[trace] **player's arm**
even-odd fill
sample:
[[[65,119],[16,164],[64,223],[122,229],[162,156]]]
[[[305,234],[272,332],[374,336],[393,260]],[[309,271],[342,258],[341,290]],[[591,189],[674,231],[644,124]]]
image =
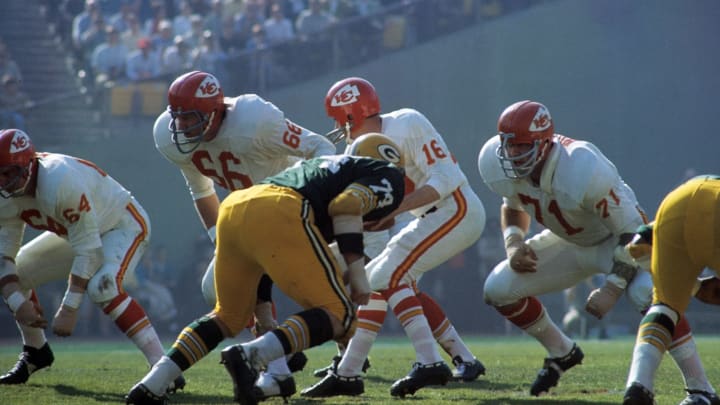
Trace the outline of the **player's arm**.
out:
[[[47,320],[43,317],[42,310],[36,303],[26,298],[22,292],[19,277],[17,273],[14,259],[19,249],[23,237],[24,229],[24,224],[20,221],[4,222],[0,227],[0,292],[5,302],[16,319],[20,324],[33,327],[40,327],[44,328],[47,324]]]
[[[364,305],[368,303],[371,292],[364,266],[363,221],[363,215],[374,209],[377,203],[377,198],[371,189],[361,183],[353,183],[331,201],[328,207],[328,213],[332,219],[334,234],[341,254],[345,260],[348,269],[345,273],[346,283],[350,285],[351,291],[351,297],[356,304]]]
[[[66,188],[60,186],[54,215],[67,221],[68,240],[72,246],[74,256],[70,271],[67,288],[60,307],[55,315],[53,326],[53,332],[60,336],[69,336],[74,329],[77,319],[77,312],[83,300],[89,281],[100,268],[103,262],[102,241],[100,235],[100,228],[96,214],[95,203],[92,199],[92,194],[82,186],[78,185],[76,180],[71,180]]]
[[[520,273],[537,271],[537,257],[535,252],[525,242],[525,237],[529,229],[531,221],[530,215],[520,208],[519,204],[510,198],[503,198],[503,203],[501,207],[500,221],[503,233],[504,243],[509,265],[513,270]]]
[[[191,195],[196,211],[212,242],[214,245],[216,236],[215,227],[218,215],[220,202],[215,190],[214,184],[212,180],[198,172],[194,165],[190,164],[180,165],[180,169],[185,179]]]

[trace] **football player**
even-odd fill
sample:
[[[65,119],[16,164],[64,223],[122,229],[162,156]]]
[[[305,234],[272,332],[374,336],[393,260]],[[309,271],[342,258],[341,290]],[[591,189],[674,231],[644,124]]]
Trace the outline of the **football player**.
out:
[[[236,336],[251,318],[255,303],[255,292],[263,273],[268,274],[282,291],[303,307],[302,311],[291,316],[277,327],[248,343],[230,346],[222,351],[221,358],[234,383],[235,400],[242,404],[255,404],[265,397],[253,387],[259,371],[273,360],[333,340],[347,341],[356,328],[355,304],[367,304],[371,292],[364,266],[362,229],[364,221],[380,219],[396,209],[403,198],[404,186],[401,155],[397,146],[381,134],[370,134],[363,140],[359,140],[355,155],[334,155],[306,160],[247,189],[234,191],[222,203],[219,210],[215,272],[217,304],[211,313],[194,321],[181,332],[172,348],[128,394],[127,403],[161,404],[166,402],[165,388],[175,377],[205,356],[226,338]],[[329,245],[335,239],[348,270],[344,274]]]
[[[96,165],[86,160],[56,153],[38,153],[27,133],[16,129],[0,130],[0,220],[0,290],[15,318],[23,340],[23,351],[15,367],[0,377],[0,384],[24,384],[33,372],[52,365],[54,357],[43,330],[47,323],[33,289],[52,281],[66,279],[68,284],[63,300],[53,319],[52,330],[57,336],[70,336],[75,328],[81,303],[86,295],[110,317],[118,327],[142,352],[151,366],[163,356],[163,347],[143,308],[122,288],[125,273],[133,271],[148,245],[151,231],[147,214],[131,193]],[[44,232],[20,247],[26,225]],[[185,385],[179,374],[176,388]]]
[[[414,346],[417,360],[409,374],[392,385],[390,395],[404,397],[427,385],[445,385],[451,377],[468,381],[474,380],[486,370],[469,350],[438,304],[429,295],[416,291],[416,284],[425,272],[430,271],[479,240],[485,221],[484,208],[441,136],[423,114],[408,108],[381,114],[379,98],[373,85],[363,78],[351,77],[337,82],[328,91],[325,100],[326,113],[335,121],[337,130],[328,135],[336,141],[346,138],[350,150],[358,137],[371,132],[383,133],[397,143],[405,159],[406,195],[399,207],[376,223],[369,224],[368,231],[390,228],[390,241],[381,240],[381,248],[366,254],[373,259],[365,266],[374,292],[369,304],[358,309],[358,329],[339,361],[321,381],[301,393],[306,397],[323,397],[342,395],[358,395],[364,392],[364,384],[360,375],[366,358],[384,321],[389,304]],[[458,367],[454,375],[443,360],[435,344],[436,339]]]
[[[322,136],[314,133],[288,120],[276,106],[254,94],[246,94],[235,97],[224,97],[221,85],[214,76],[205,72],[193,71],[177,77],[170,86],[168,93],[168,109],[157,118],[153,131],[156,146],[163,156],[178,167],[186,180],[197,212],[214,244],[219,204],[215,186],[231,191],[247,188],[267,177],[277,173],[302,159],[337,153],[335,146]],[[272,281],[264,276],[258,291],[255,330],[260,334],[276,326],[272,306],[271,295]],[[269,396],[282,395],[274,376],[288,376],[291,371],[285,362],[279,360],[272,363],[257,384]],[[214,259],[209,265],[202,282],[203,295],[211,308],[215,305],[213,268]],[[302,353],[297,354],[292,372],[302,367],[306,360]]]
[[[614,165],[591,143],[554,133],[554,122],[547,108],[541,103],[525,100],[509,105],[498,119],[498,134],[489,139],[481,149],[478,160],[479,171],[487,186],[502,197],[501,220],[505,242],[507,259],[499,263],[485,281],[483,298],[504,317],[541,343],[547,351],[548,356],[530,389],[531,395],[537,396],[550,392],[564,372],[581,363],[584,356],[580,348],[556,326],[536,296],[561,291],[595,274],[607,274],[605,285],[590,294],[585,308],[596,317],[603,317],[624,292],[639,311],[645,311],[650,303],[652,280],[647,272],[641,271],[624,248],[637,227],[647,222],[632,190],[622,179]],[[685,321],[675,331],[671,353],[691,389],[711,390],[698,356],[689,325]],[[526,235],[532,218],[547,228],[527,240]]]
[[[654,377],[666,350],[676,351],[674,338],[684,322],[684,314],[693,295],[705,302],[714,303],[713,298],[717,285],[717,278],[713,277],[702,280],[697,279],[706,267],[720,269],[720,229],[717,225],[720,218],[720,176],[702,175],[689,180],[668,194],[660,205],[653,225],[641,227],[627,249],[638,262],[649,264],[654,286],[652,304],[640,323],[624,397],[623,405],[654,405]],[[720,399],[710,385],[702,380],[696,386],[686,381],[688,395],[680,405],[720,405]]]

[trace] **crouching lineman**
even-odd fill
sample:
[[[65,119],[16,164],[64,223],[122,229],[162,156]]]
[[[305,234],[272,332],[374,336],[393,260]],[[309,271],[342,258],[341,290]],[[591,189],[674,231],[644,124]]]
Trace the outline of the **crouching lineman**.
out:
[[[221,204],[217,225],[217,240],[215,272],[217,303],[212,312],[188,325],[178,337],[172,348],[127,395],[127,404],[162,404],[166,402],[166,388],[178,375],[205,356],[226,338],[235,336],[243,329],[252,315],[255,304],[255,292],[263,273],[267,273],[281,290],[304,308],[274,329],[246,344],[230,346],[221,353],[222,360],[233,381],[235,400],[242,404],[255,404],[261,399],[254,387],[259,372],[272,360],[319,345],[331,339],[347,342],[354,332],[356,325],[354,304],[367,304],[371,293],[365,272],[362,240],[363,221],[378,220],[397,208],[404,196],[404,176],[399,148],[387,138],[376,133],[357,140],[351,155],[325,156],[304,161],[249,188],[232,192]],[[344,276],[328,245],[334,239],[337,243],[348,268]],[[370,159],[357,156],[370,156],[378,159]],[[350,285],[349,295],[345,283]]]
[[[554,122],[545,106],[537,102],[525,100],[509,105],[498,119],[498,133],[485,143],[479,155],[479,171],[488,187],[502,197],[501,222],[504,234],[507,258],[498,264],[484,283],[484,300],[495,307],[501,315],[533,337],[547,350],[548,356],[530,389],[531,395],[538,396],[548,393],[558,382],[563,373],[581,363],[584,356],[578,345],[558,328],[537,296],[566,289],[595,274],[607,274],[605,286],[591,293],[586,309],[595,316],[601,317],[610,310],[624,293],[639,311],[645,311],[650,303],[652,280],[647,272],[641,271],[623,247],[646,221],[633,191],[621,178],[615,166],[591,143],[554,133]],[[674,346],[670,352],[689,385],[704,387],[708,383],[688,323],[684,322],[670,339]],[[547,228],[526,240],[525,236],[532,218]]]
[[[653,226],[642,227],[627,249],[636,260],[651,268],[653,284],[652,304],[640,323],[623,401],[624,405],[654,405],[654,377],[666,350],[677,351],[672,338],[683,328],[685,312],[694,294],[704,302],[717,304],[717,277],[712,277],[698,282],[698,277],[705,268],[720,269],[720,184],[720,176],[703,175],[689,180],[668,194],[660,205]],[[707,379],[685,379],[688,395],[680,405],[720,405],[720,399]]]
[[[69,278],[67,290],[52,323],[52,331],[59,336],[71,336],[76,325],[79,307],[86,293],[140,349],[151,366],[163,356],[162,345],[143,308],[123,290],[122,283],[125,274],[134,269],[149,243],[150,223],[145,211],[126,189],[93,163],[82,159],[56,153],[37,153],[28,135],[20,129],[0,130],[0,204],[0,292],[16,318],[24,344],[20,359],[12,369],[0,378],[0,384],[24,384],[33,372],[51,365],[54,359],[43,330],[47,324],[35,294],[30,290],[52,281]],[[26,224],[44,232],[20,248]],[[186,383],[178,374],[169,388],[181,388]]]
[[[153,129],[155,144],[158,151],[179,169],[186,181],[194,206],[212,242],[215,243],[216,225],[220,203],[216,188],[231,191],[246,188],[293,165],[298,160],[337,153],[335,146],[325,138],[293,122],[275,105],[254,94],[244,94],[233,97],[226,97],[220,82],[210,72],[192,71],[178,76],[168,88],[168,108],[158,116]],[[258,386],[267,397],[281,396],[290,389],[295,390],[294,384],[288,383],[281,389],[276,380],[302,368],[307,360],[303,353],[297,353],[287,361],[280,359],[270,364],[258,381]],[[277,326],[272,303],[272,280],[265,275],[259,284],[253,332],[261,334]],[[215,259],[208,266],[202,281],[202,293],[210,308],[215,307],[214,272]]]

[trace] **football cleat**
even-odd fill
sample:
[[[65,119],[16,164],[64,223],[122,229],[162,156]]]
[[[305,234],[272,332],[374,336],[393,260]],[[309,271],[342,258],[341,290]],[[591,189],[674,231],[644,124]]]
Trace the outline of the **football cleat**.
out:
[[[326,376],[329,371],[337,372],[337,368],[343,356],[337,355],[333,357],[331,364],[325,367],[315,370],[314,370],[313,374],[315,377],[322,378]],[[365,373],[371,366],[368,358],[366,358],[363,364],[362,368],[362,372]]]
[[[230,375],[233,382],[234,396],[234,400],[238,402],[242,405],[256,405],[260,399],[256,397],[255,382],[258,378],[258,372],[252,367],[250,358],[241,345],[234,345],[228,347],[221,352],[221,361]]]
[[[301,396],[308,397],[330,397],[342,395],[353,396],[364,394],[364,384],[361,376],[345,377],[336,375],[333,370],[329,370],[326,376],[320,381],[314,385],[301,391]]]
[[[23,352],[19,355],[19,359],[14,366],[6,373],[0,377],[0,384],[22,384],[28,381],[31,374],[43,368],[49,367],[54,362],[54,355],[47,342],[39,349],[24,345]]]
[[[273,397],[282,397],[287,404],[287,398],[296,393],[296,386],[295,381],[292,375],[282,376],[276,376],[269,373],[261,373],[259,378],[254,387],[255,397],[260,401]]]
[[[298,352],[292,354],[287,360],[287,364],[290,371],[292,373],[298,372],[303,370],[308,361],[306,355],[302,352]]]
[[[135,385],[125,397],[125,404],[144,405],[164,405],[168,404],[168,397],[164,394],[159,396],[151,392],[144,384],[139,383]]]
[[[555,358],[545,358],[543,367],[538,374],[530,389],[530,394],[534,396],[539,396],[549,392],[550,388],[555,387],[563,373],[569,369],[581,363],[585,355],[575,343],[570,352],[563,357]]]
[[[421,388],[430,385],[446,385],[449,380],[452,376],[452,372],[448,366],[443,362],[435,362],[437,363],[426,364],[414,363],[413,367],[408,375],[396,381],[391,387],[390,393],[392,396],[404,398],[407,395],[411,395]]]
[[[166,390],[167,394],[173,394],[177,392],[175,391],[182,390],[183,390],[186,384],[186,380],[185,380],[183,375],[182,374],[176,378],[170,385]]]
[[[686,390],[688,394],[686,397],[679,405],[720,405],[720,397],[715,393],[711,393],[706,391],[687,389]]]
[[[653,394],[646,388],[639,383],[634,382],[626,389],[623,400],[623,405],[656,405]]]
[[[483,364],[479,360],[475,358],[471,361],[467,362],[463,361],[460,356],[455,356],[452,361],[456,368],[453,372],[452,379],[456,381],[470,382],[476,380],[480,375],[484,375],[486,370]]]

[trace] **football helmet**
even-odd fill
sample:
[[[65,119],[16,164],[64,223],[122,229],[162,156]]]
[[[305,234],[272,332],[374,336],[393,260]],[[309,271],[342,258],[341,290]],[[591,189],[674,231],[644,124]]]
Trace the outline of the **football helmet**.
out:
[[[523,178],[529,175],[537,165],[543,160],[554,135],[554,125],[548,109],[542,104],[534,101],[524,100],[515,103],[507,107],[500,116],[498,122],[498,128],[501,144],[496,150],[496,154],[507,177],[515,179]],[[521,154],[515,155],[510,152],[510,147],[522,144],[531,144],[532,148]]]
[[[337,82],[328,90],[325,99],[325,104],[327,115],[336,121],[336,129],[325,135],[330,140],[336,144],[346,137],[349,138],[351,128],[361,126],[366,118],[376,115],[380,113],[380,103],[376,92],[372,84],[366,80],[358,77],[350,77]]]
[[[0,195],[4,198],[9,198],[23,195],[30,180],[35,160],[35,149],[29,137],[24,131],[17,129],[5,129],[0,132]]]
[[[199,71],[193,71],[177,77],[170,86],[168,92],[168,111],[172,117],[169,126],[173,142],[181,153],[190,153],[196,149],[201,142],[209,140],[215,135],[224,117],[225,108],[223,91],[218,80],[211,74]],[[187,125],[179,125],[180,120]]]
[[[389,162],[394,164],[399,167],[404,167],[404,160],[399,146],[383,134],[377,133],[368,133],[357,138],[350,146],[347,154],[355,156],[368,157]]]

